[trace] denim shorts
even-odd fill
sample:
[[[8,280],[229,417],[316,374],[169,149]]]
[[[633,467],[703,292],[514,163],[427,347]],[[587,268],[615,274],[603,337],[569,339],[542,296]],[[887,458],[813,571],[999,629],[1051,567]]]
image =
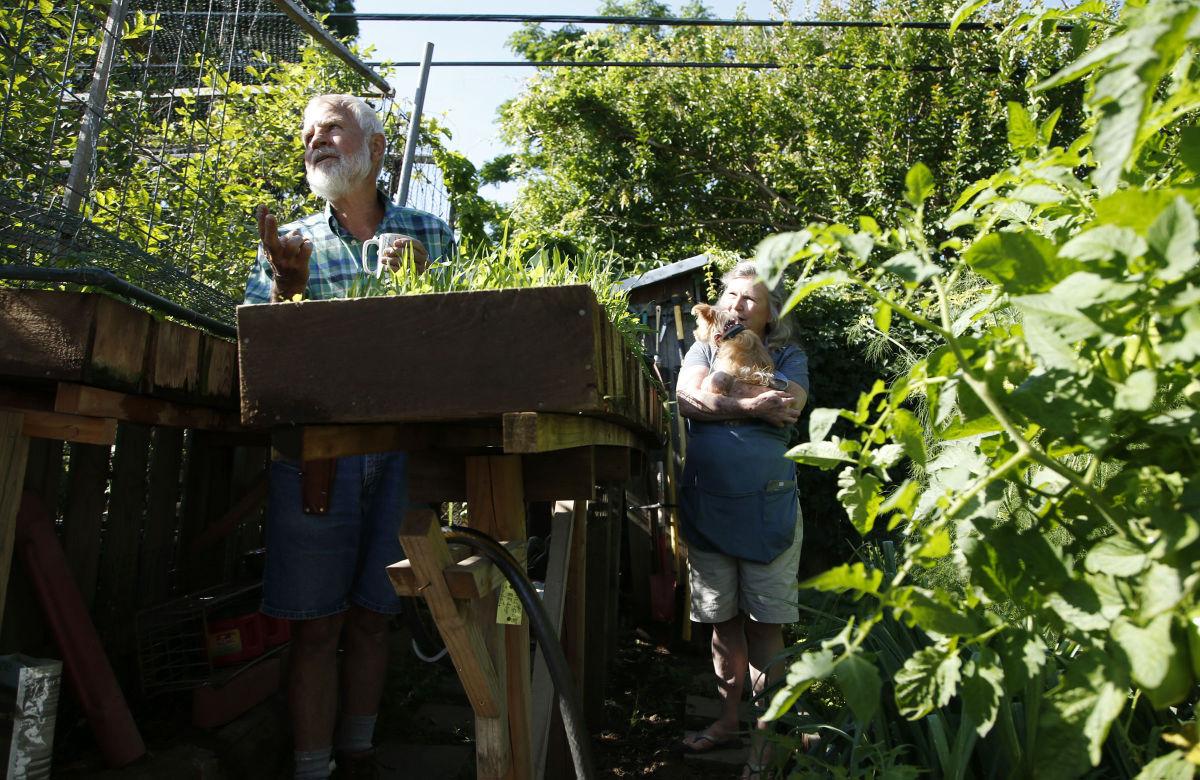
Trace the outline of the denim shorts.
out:
[[[397,534],[407,506],[407,455],[403,451],[338,458],[327,515],[305,514],[301,504],[301,473],[297,463],[281,459],[271,462],[266,531],[266,562],[264,571],[262,612],[269,615],[292,620],[319,618],[344,612],[352,603],[378,613],[396,614],[402,605],[386,573],[387,566],[405,558]]]

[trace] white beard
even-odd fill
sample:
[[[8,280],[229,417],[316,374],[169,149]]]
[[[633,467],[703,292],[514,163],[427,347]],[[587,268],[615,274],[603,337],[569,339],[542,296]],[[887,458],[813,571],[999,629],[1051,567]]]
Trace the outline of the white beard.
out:
[[[370,153],[366,143],[362,143],[355,153],[329,161],[306,165],[307,180],[313,193],[320,197],[329,201],[337,201],[362,185],[363,180],[372,176],[373,168]]]

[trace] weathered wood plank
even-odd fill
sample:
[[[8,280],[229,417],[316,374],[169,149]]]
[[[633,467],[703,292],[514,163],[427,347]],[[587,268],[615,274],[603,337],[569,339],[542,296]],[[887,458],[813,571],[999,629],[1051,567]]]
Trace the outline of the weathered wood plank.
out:
[[[170,570],[177,557],[175,540],[179,522],[178,504],[181,490],[184,432],[180,428],[158,427],[153,430],[151,437],[152,454],[148,474],[147,501],[142,554],[139,565],[139,606],[156,605],[166,600],[171,592]]]
[[[0,617],[3,616],[12,565],[17,512],[19,508],[24,484],[29,444],[29,439],[22,434],[23,421],[21,413],[0,412]]]
[[[224,542],[197,556],[187,556],[182,553],[190,548],[209,522],[228,509],[232,500],[231,492],[232,448],[218,445],[203,431],[193,431],[190,438],[182,502],[179,541],[180,551],[179,572],[183,589],[190,591],[217,584],[227,579]]]
[[[235,342],[204,334],[202,341],[201,368],[199,382],[200,396],[218,403],[222,406],[236,407],[238,401],[237,368],[237,346]]]
[[[451,547],[452,558],[457,562],[443,569],[448,590],[455,600],[468,600],[484,598],[505,582],[503,574],[486,558],[476,555],[470,555],[466,548]],[[386,570],[398,595],[420,598],[419,589],[423,584],[417,576],[410,560],[406,559],[388,566]],[[526,546],[511,542],[501,542],[519,562],[524,563],[526,559]]]
[[[584,500],[592,498],[596,481],[593,460],[589,447],[525,456],[523,467],[524,493],[528,501],[545,501],[566,498]],[[409,461],[409,498],[412,503],[424,502],[467,501],[465,462],[468,456],[455,453],[432,452],[419,452],[412,455]]]
[[[59,382],[55,396],[54,411],[67,414],[112,418],[140,424],[186,428],[227,430],[237,431],[243,429],[236,415],[201,406],[185,405],[157,398],[140,395],[133,395],[81,384]]]
[[[30,438],[44,438],[84,444],[110,445],[115,442],[117,427],[116,419],[36,411],[23,411],[23,434]]]
[[[273,444],[282,451],[294,450],[287,455],[298,460],[313,460],[374,452],[442,450],[474,450],[502,446],[501,430],[492,424],[447,424],[409,423],[393,425],[382,424],[368,425],[312,425],[284,432],[282,436],[299,437],[298,443],[282,441]]]
[[[543,604],[553,623],[556,632],[560,637],[566,593],[568,568],[574,528],[575,510],[573,501],[556,502],[551,523],[551,543],[548,558]],[[535,656],[531,688],[532,694],[532,760],[537,778],[544,777],[551,725],[558,700],[543,651],[540,645]]]
[[[106,296],[97,296],[95,312],[95,323],[85,380],[90,384],[133,390],[138,388],[143,378],[153,319],[147,312]]]
[[[27,290],[0,290],[0,375],[81,381],[85,376],[92,330],[95,318],[96,296],[58,293],[53,291]]]
[[[400,538],[421,584],[418,589],[424,596],[477,718],[497,719],[501,716],[499,687],[500,681],[487,650],[483,634],[473,620],[466,605],[454,601],[446,586],[443,570],[453,562],[434,513],[428,510],[414,510],[409,512],[402,523]]]
[[[146,502],[146,481],[150,450],[151,434],[149,427],[130,423],[124,423],[119,426],[116,445],[113,452],[111,488],[96,590],[95,622],[110,649],[118,656],[131,651],[134,636],[133,625],[139,574],[139,552]]]
[[[628,429],[605,420],[577,415],[549,414],[530,412],[514,412],[503,415],[504,441],[505,453],[535,453],[594,445],[633,447],[640,448],[642,444],[638,436]]]
[[[581,699],[585,696],[584,673],[587,651],[586,645],[591,639],[588,633],[585,606],[587,575],[587,544],[586,521],[589,502],[577,501],[574,507],[573,533],[568,568],[563,624],[561,629],[563,650]],[[552,736],[548,753],[545,777],[550,778],[568,777],[572,774],[571,762],[560,715],[556,712],[551,732]]]
[[[23,652],[30,655],[43,656],[56,651],[44,616],[41,611],[29,574],[20,555],[14,555],[0,630],[0,653]],[[25,472],[24,491],[38,497],[54,516],[58,513],[60,488],[64,471],[63,442],[49,439],[30,439]]]
[[[105,509],[105,495],[109,472],[110,446],[73,443],[70,448],[66,496],[63,519],[63,548],[71,570],[85,604],[90,608],[94,601],[100,556],[100,538],[101,519]]]
[[[183,398],[197,395],[200,387],[202,331],[169,321],[162,320],[154,322],[147,371],[147,389],[152,394],[166,397]]]
[[[523,487],[522,462],[520,456],[481,456],[467,458],[468,511],[471,525],[497,539],[524,542],[526,537],[525,499]],[[506,625],[504,630],[509,749],[511,753],[511,776],[518,778],[532,777],[531,746],[531,695],[528,618],[517,625]]]
[[[335,422],[392,422],[490,417],[514,410],[555,411],[600,411],[594,333],[600,311],[593,292],[585,286],[560,287],[303,302],[238,308],[239,350],[243,422],[254,426]]]

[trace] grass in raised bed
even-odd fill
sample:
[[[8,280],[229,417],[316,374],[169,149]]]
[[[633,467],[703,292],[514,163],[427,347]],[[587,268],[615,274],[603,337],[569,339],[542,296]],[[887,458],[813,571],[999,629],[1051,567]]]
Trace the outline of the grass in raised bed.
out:
[[[504,239],[494,246],[462,247],[454,261],[434,263],[424,272],[419,271],[409,256],[394,270],[386,270],[378,280],[372,278],[350,290],[349,297],[385,296],[579,285],[587,285],[593,290],[608,319],[614,323],[632,352],[640,358],[645,354],[642,337],[646,327],[628,311],[628,293],[619,287],[620,277],[616,257],[591,253],[567,256],[556,249],[543,249],[530,255]]]

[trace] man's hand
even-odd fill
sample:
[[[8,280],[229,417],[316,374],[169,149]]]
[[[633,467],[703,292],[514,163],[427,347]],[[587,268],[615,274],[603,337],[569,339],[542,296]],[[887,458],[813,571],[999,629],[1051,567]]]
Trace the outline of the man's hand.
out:
[[[417,271],[420,273],[425,271],[429,263],[429,258],[427,250],[421,241],[409,236],[404,236],[393,241],[392,246],[383,248],[380,254],[380,261],[387,264],[387,267],[394,271],[398,270],[405,259],[411,254]]]
[[[273,271],[274,279],[272,301],[287,301],[303,293],[307,285],[309,270],[309,262],[313,249],[311,241],[302,237],[297,229],[280,238],[277,221],[266,206],[260,206],[256,211],[259,234],[265,256]]]
[[[784,427],[794,424],[800,416],[800,411],[795,408],[792,396],[784,392],[771,390],[743,400],[743,405],[751,415],[778,427]]]

